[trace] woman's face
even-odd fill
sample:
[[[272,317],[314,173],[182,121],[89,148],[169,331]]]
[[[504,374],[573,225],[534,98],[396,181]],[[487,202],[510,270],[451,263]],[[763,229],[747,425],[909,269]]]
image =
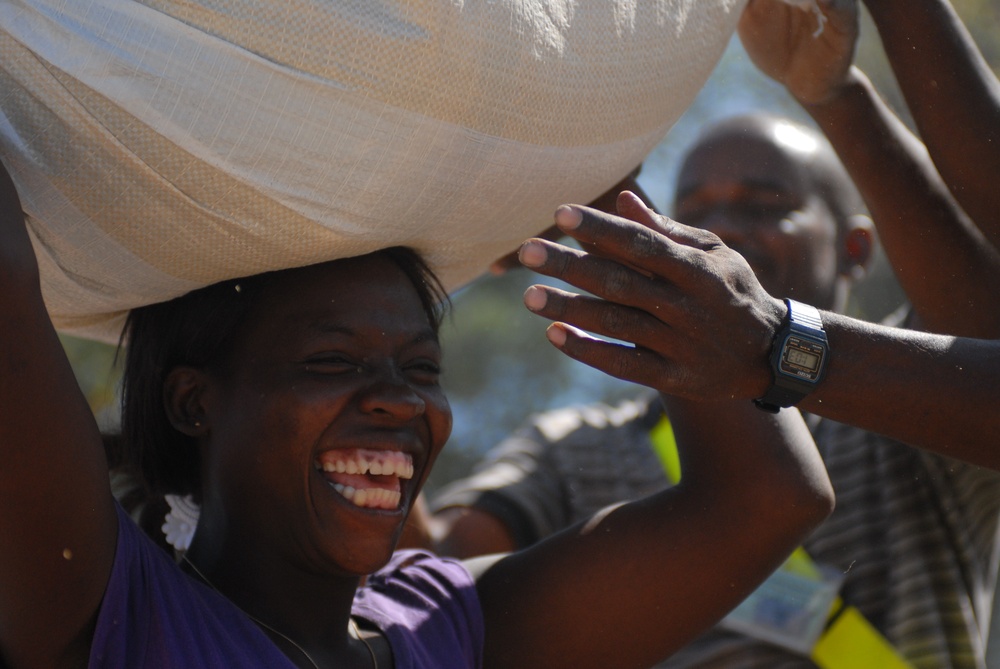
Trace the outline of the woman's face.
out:
[[[451,411],[439,383],[441,353],[437,337],[411,281],[391,260],[376,255],[313,266],[285,274],[266,289],[220,369],[208,372],[201,398],[207,435],[203,442],[203,524],[225,543],[237,542],[238,550],[280,551],[284,560],[300,561],[303,567],[328,570],[331,561],[347,574],[366,574],[381,566],[390,556],[412,503],[451,430]]]

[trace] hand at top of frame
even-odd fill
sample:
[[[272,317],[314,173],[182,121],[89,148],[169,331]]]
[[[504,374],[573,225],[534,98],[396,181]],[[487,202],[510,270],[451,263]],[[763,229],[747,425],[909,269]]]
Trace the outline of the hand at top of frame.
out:
[[[800,103],[808,105],[826,102],[833,97],[844,83],[852,62],[859,29],[857,0],[816,0],[825,20],[817,30],[818,19],[812,11],[777,0],[750,0],[741,16],[738,29],[741,41],[750,58],[761,71],[785,86]]]
[[[547,331],[548,339],[567,355],[615,377],[645,385],[673,396],[704,400],[760,397],[771,384],[768,356],[774,334],[786,314],[783,302],[766,294],[742,256],[725,246],[715,234],[689,227],[654,212],[627,190],[618,196],[619,217],[575,204],[561,207],[555,212],[555,224],[567,235],[579,241],[590,253],[540,239],[526,240],[519,253],[522,264],[539,273],[556,278],[590,294],[576,294],[551,287],[534,285],[525,292],[525,305],[533,312],[556,321]],[[621,341],[606,341],[587,335],[583,331]]]

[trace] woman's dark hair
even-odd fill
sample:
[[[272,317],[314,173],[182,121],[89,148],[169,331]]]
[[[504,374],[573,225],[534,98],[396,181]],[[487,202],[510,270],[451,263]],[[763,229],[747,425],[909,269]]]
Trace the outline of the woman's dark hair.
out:
[[[199,458],[196,439],[175,430],[165,410],[164,385],[169,373],[179,365],[205,369],[221,363],[254,306],[259,302],[263,289],[280,275],[294,270],[281,270],[217,283],[165,302],[134,309],[127,318],[120,345],[126,347],[122,384],[122,447],[125,464],[142,479],[150,494],[198,494],[201,488]],[[435,333],[439,328],[448,305],[447,294],[434,274],[417,253],[405,247],[394,247],[369,254],[390,259],[412,282]]]

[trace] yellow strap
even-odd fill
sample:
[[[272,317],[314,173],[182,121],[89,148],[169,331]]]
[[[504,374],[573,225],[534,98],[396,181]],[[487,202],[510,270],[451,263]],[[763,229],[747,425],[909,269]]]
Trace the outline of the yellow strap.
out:
[[[821,669],[912,669],[911,665],[903,658],[875,627],[871,625],[854,606],[845,606],[841,599],[837,598],[832,607],[831,620],[812,651],[811,658]],[[668,418],[664,415],[650,432],[650,440],[670,483],[675,484],[681,480],[681,467],[675,437]],[[811,579],[819,577],[819,569],[803,547],[798,547],[781,568]]]
[[[834,605],[834,618],[822,635],[813,649],[811,659],[822,669],[912,669],[912,665],[905,660],[877,629],[873,627],[854,606],[845,606],[839,597]]]
[[[681,479],[681,467],[676,442],[669,419],[664,414],[650,432],[650,439],[654,450],[660,461],[668,480],[672,485],[676,485]]]
[[[803,547],[800,546],[789,556],[780,569],[813,580],[818,580],[822,578],[819,568],[808,554]]]

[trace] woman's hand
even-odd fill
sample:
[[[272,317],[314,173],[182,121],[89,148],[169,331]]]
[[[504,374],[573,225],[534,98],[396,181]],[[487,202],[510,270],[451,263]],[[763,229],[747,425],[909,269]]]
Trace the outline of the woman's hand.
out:
[[[586,253],[540,239],[528,240],[520,251],[521,262],[535,271],[562,280],[592,295],[574,294],[548,286],[533,286],[525,293],[525,305],[534,312],[557,322],[548,329],[548,338],[567,355],[618,378],[646,385],[665,393],[693,399],[751,398],[763,395],[772,380],[767,360],[771,341],[786,312],[783,303],[765,293],[745,260],[711,233],[679,224],[650,210],[631,192],[619,196],[617,217],[578,205],[561,207],[555,217],[558,228],[594,252]],[[602,341],[584,334],[581,329],[635,345]]]
[[[857,0],[816,0],[825,19],[819,31],[819,18],[808,7],[794,6],[780,0],[750,0],[739,21],[738,32],[743,45],[751,59],[762,72],[785,86],[791,95],[802,104],[807,105],[825,102],[835,95],[842,84],[852,63],[859,28]]]

